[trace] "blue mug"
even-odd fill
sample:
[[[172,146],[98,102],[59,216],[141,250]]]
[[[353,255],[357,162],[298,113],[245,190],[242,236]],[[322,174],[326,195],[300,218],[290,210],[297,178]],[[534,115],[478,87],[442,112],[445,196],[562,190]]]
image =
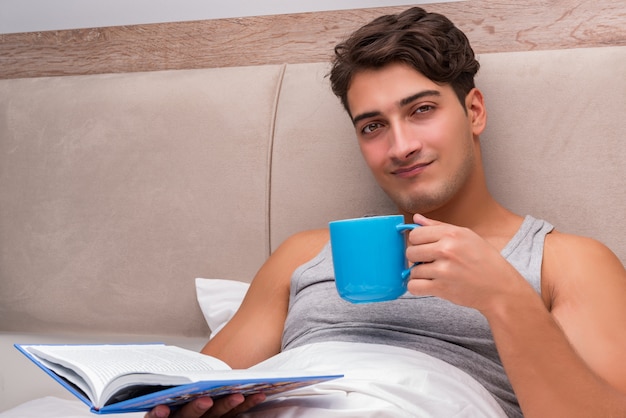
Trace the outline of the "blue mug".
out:
[[[363,303],[387,301],[396,299],[406,292],[410,270],[407,266],[405,236],[403,232],[420,226],[416,224],[406,224],[402,215],[389,215],[358,218],[334,221],[329,223],[331,246],[337,291],[343,299],[353,303]]]

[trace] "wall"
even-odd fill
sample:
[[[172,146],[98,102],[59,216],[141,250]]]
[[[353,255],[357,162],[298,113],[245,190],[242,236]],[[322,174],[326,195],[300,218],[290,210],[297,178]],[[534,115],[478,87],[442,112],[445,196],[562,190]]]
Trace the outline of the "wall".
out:
[[[355,28],[381,14],[399,12],[406,7],[385,7],[380,8],[184,22],[0,35],[0,78],[9,78],[159,70],[323,61],[328,60],[336,43]],[[523,0],[517,1],[469,0],[465,2],[426,5],[427,10],[444,13],[467,33],[477,53],[488,52],[626,45],[626,2],[610,0],[560,0],[551,1]]]
[[[73,29],[171,22],[176,22],[297,13],[377,7],[403,6],[430,3],[434,1],[422,0],[281,0],[238,0],[218,1],[196,0],[124,0],[89,1],[63,0],[0,0],[0,34]],[[465,0],[437,0],[434,2],[467,1]]]
[[[0,35],[0,78],[35,77],[41,76],[144,71],[283,63],[327,61],[335,44],[355,28],[381,14],[399,12],[406,7],[385,7],[380,8],[184,22]],[[609,0],[584,1],[580,0],[545,1],[527,0],[504,2],[488,0],[471,0],[464,2],[427,5],[428,10],[444,13],[467,33],[477,53],[488,52],[626,45],[626,2]]]

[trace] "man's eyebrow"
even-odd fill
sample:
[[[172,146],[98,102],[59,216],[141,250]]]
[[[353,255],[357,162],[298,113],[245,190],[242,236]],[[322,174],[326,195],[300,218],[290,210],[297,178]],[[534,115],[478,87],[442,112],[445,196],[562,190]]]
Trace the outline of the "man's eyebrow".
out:
[[[354,117],[352,121],[354,126],[355,125],[361,120],[378,116],[382,113],[374,110],[373,112],[369,112],[363,113]]]
[[[424,97],[435,96],[441,96],[441,93],[437,90],[424,90],[406,98],[402,99],[399,103],[401,107],[405,106],[415,101]]]
[[[437,90],[424,90],[400,100],[398,103],[401,108],[415,101],[424,97],[435,96],[441,96],[441,93]],[[372,111],[370,112],[366,112],[356,116],[352,120],[354,126],[361,120],[374,117],[382,115],[380,111]]]

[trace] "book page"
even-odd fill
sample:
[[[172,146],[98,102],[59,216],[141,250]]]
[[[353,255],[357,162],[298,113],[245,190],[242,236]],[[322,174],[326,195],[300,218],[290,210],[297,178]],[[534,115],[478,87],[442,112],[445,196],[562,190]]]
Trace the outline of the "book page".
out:
[[[100,404],[100,397],[106,385],[117,377],[137,373],[149,373],[172,376],[189,376],[189,379],[168,379],[167,384],[180,384],[197,379],[200,372],[211,372],[217,370],[229,370],[228,365],[220,360],[190,350],[186,350],[178,347],[153,344],[141,344],[137,345],[74,345],[26,346],[29,352],[50,362],[56,363],[73,370],[84,379],[93,393],[92,401],[96,404]],[[137,383],[155,383],[153,379],[139,379]]]

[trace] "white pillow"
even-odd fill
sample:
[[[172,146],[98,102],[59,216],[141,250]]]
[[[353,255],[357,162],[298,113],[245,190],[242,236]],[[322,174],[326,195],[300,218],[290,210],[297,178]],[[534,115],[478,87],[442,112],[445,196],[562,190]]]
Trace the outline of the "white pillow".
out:
[[[218,331],[229,321],[238,309],[249,287],[249,283],[246,283],[233,280],[196,278],[196,287],[197,299],[206,321],[211,331],[210,338],[213,338]]]

